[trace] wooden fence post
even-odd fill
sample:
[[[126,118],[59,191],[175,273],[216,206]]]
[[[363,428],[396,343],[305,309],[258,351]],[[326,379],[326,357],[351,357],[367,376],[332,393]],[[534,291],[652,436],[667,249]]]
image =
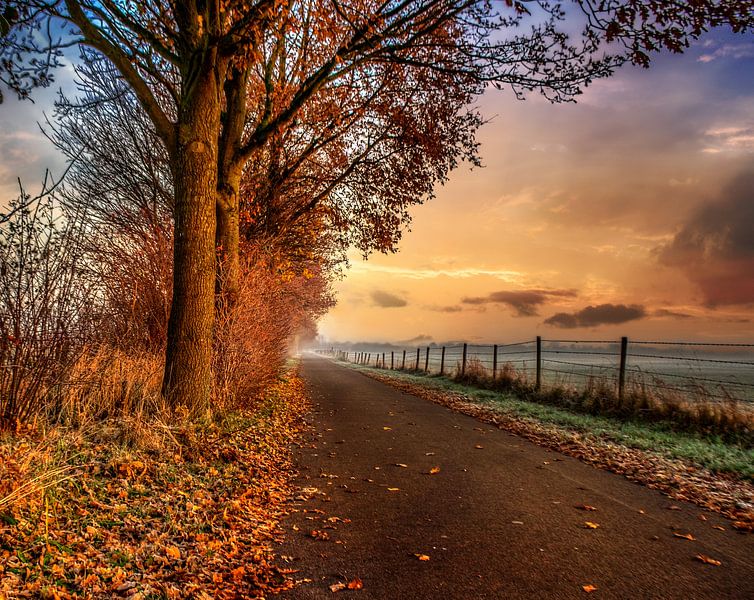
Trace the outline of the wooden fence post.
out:
[[[542,369],[541,346],[541,336],[537,336],[536,339],[536,389],[539,390],[541,389],[541,375]]]
[[[493,346],[493,359],[492,376],[493,382],[496,378],[498,359],[498,345],[496,344],[494,345]]]
[[[418,371],[419,369],[420,352],[420,348],[417,347],[416,357],[416,361],[415,370]]]
[[[620,364],[619,372],[618,391],[619,399],[623,399],[625,391],[625,386],[626,364],[627,356],[628,338],[624,335],[621,339]]]
[[[402,361],[402,365],[401,369],[404,370],[405,370],[406,358],[406,351],[404,348],[403,353]]]
[[[382,356],[382,363],[381,365],[384,370],[386,364],[385,361],[385,354],[383,351]]]
[[[426,349],[425,362],[425,366],[424,370],[427,374],[429,371],[429,359],[430,347],[427,347]]]
[[[461,376],[464,376],[465,374],[467,358],[467,343],[464,343],[463,346],[462,359]]]
[[[444,345],[442,348],[441,358],[440,371],[440,372],[441,377],[444,373],[445,353],[446,349]]]
[[[391,365],[390,369],[393,370],[394,370],[394,351],[391,351]]]

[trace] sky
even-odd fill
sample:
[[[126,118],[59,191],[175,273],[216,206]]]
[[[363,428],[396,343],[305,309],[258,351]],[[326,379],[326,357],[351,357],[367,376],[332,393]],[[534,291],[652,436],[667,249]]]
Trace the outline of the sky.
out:
[[[489,91],[480,101],[481,112],[491,120],[479,132],[484,169],[458,168],[433,200],[412,210],[413,222],[397,254],[372,256],[365,262],[352,253],[349,274],[337,284],[338,304],[320,323],[320,334],[328,342],[365,341],[419,344],[457,340],[481,343],[511,343],[543,336],[549,339],[643,339],[748,342],[754,341],[754,38],[719,30],[709,34],[683,55],[660,55],[651,69],[627,68],[587,89],[576,104],[554,105],[535,95],[518,102],[509,91]]]
[[[520,102],[510,91],[489,91],[479,100],[479,109],[490,120],[479,132],[483,169],[458,168],[432,200],[412,210],[413,222],[395,255],[373,255],[365,262],[354,252],[347,275],[335,284],[339,303],[320,323],[321,336],[329,341],[419,343],[465,340],[480,343],[502,343],[528,340],[539,334],[550,339],[614,339],[624,335],[638,339],[752,342],[754,333],[754,38],[719,30],[707,35],[684,55],[659,55],[650,70],[630,67],[589,87],[576,104],[553,105],[535,94]],[[35,94],[35,104],[7,99],[0,109],[0,199],[17,195],[19,175],[30,192],[36,192],[47,168],[60,175],[65,163],[38,129],[59,85],[71,90],[71,68],[58,70],[56,87]]]

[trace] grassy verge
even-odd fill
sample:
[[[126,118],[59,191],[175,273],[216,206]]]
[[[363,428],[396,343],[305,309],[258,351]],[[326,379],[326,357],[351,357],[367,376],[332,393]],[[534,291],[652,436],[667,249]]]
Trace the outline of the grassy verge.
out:
[[[272,542],[291,490],[289,446],[303,425],[300,418],[306,403],[303,384],[294,370],[260,397],[253,409],[229,411],[202,423],[162,423],[153,418],[140,424],[141,436],[133,436],[134,422],[110,421],[85,430],[62,428],[20,431],[0,437],[0,598],[23,596],[49,598],[179,598],[258,598],[290,586],[287,573],[273,565]],[[131,431],[127,437],[121,434],[125,426]]]
[[[469,400],[502,415],[526,421],[539,423],[579,435],[586,440],[600,440],[655,453],[668,457],[689,462],[718,473],[728,473],[749,481],[754,481],[754,450],[744,437],[728,439],[714,433],[679,430],[673,421],[650,421],[614,416],[603,416],[568,410],[561,407],[525,400],[513,393],[489,390],[458,382],[446,377],[430,376],[402,371],[387,371],[345,363],[358,370],[373,372],[398,380],[444,392],[461,394]]]

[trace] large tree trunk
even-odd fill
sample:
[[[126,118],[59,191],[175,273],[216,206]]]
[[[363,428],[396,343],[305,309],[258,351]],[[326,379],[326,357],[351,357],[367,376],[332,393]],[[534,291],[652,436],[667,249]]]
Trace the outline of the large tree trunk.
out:
[[[236,169],[227,175],[218,192],[216,210],[217,226],[216,235],[217,257],[217,289],[219,305],[222,309],[232,309],[238,300],[241,274],[240,263],[239,192],[241,173],[241,169]]]
[[[180,110],[177,141],[172,163],[175,192],[175,210],[173,298],[168,326],[166,360],[163,384],[163,394],[174,407],[183,405],[194,411],[208,406],[212,384],[212,340],[214,317],[215,259],[218,134],[220,127],[220,90],[214,71],[212,57],[205,57],[205,62]]]

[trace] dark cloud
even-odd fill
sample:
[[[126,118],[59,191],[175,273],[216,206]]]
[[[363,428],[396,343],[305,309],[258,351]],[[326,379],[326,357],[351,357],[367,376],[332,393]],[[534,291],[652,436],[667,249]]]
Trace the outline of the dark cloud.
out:
[[[574,313],[558,313],[547,319],[543,323],[562,328],[593,327],[609,324],[618,324],[647,317],[646,309],[642,305],[602,304],[595,306],[588,306],[581,310]]]
[[[678,268],[700,287],[704,297],[704,302],[710,306],[754,303],[754,216],[754,166],[747,171],[736,178],[723,190],[720,200],[702,206],[679,231],[671,242],[657,249],[658,260],[663,264]]]
[[[426,307],[431,311],[447,313],[455,313],[464,311],[463,307],[456,305],[450,305],[448,306],[432,306]]]
[[[657,317],[666,317],[681,320],[689,319],[694,318],[694,316],[686,313],[683,313],[666,309],[656,309],[652,314],[652,316]]]
[[[407,301],[399,296],[380,290],[374,290],[371,294],[372,301],[377,307],[388,308],[403,307],[407,305]]]
[[[578,293],[574,290],[554,290],[532,289],[533,290],[501,291],[494,292],[484,297],[467,297],[462,299],[462,303],[472,305],[482,305],[494,303],[504,304],[514,309],[517,316],[526,317],[538,315],[538,307],[546,302],[552,297],[576,297]]]

